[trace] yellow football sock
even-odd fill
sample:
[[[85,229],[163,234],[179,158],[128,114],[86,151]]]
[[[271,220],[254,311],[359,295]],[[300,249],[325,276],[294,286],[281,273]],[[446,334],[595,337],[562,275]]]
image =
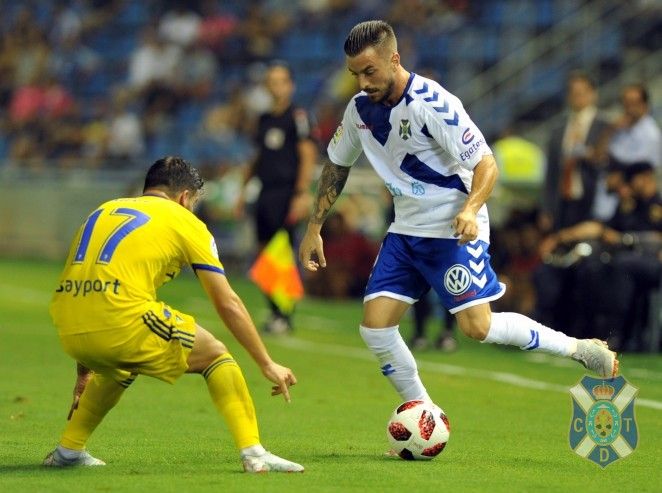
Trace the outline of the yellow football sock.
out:
[[[59,444],[66,448],[74,450],[83,450],[90,436],[105,416],[115,405],[119,400],[126,387],[112,379],[95,373],[89,382],[80,398],[78,407],[73,413],[71,418],[68,422]],[[126,380],[128,387],[133,378]]]
[[[242,449],[259,443],[259,435],[256,415],[254,405],[241,370],[235,361],[229,353],[224,353],[208,366],[202,373],[206,381],[213,403],[223,416],[232,435],[238,449]]]

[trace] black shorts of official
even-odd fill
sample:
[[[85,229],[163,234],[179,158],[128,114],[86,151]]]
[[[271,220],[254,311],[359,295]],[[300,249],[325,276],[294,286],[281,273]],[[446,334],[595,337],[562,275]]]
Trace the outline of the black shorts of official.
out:
[[[259,195],[256,206],[256,230],[258,243],[262,245],[267,243],[279,229],[284,228],[289,234],[292,241],[293,225],[285,224],[286,219],[293,193],[292,189],[289,188],[285,190],[272,190],[264,191]]]

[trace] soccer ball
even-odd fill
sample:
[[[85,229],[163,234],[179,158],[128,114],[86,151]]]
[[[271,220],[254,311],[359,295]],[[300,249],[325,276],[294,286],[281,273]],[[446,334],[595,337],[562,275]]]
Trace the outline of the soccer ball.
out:
[[[392,448],[403,460],[430,460],[443,451],[449,438],[450,428],[448,419],[443,411],[436,405],[419,400],[411,400],[403,403],[395,409],[390,418],[387,427],[387,436]]]

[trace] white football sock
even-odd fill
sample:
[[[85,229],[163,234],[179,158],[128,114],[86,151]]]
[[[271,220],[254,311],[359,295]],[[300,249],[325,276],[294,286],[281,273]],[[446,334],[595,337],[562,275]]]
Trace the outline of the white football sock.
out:
[[[60,445],[58,445],[58,451],[61,456],[66,459],[69,460],[77,459],[81,454],[82,452],[81,450],[77,450],[66,448]]]
[[[427,401],[431,400],[419,376],[415,359],[400,334],[397,326],[380,329],[373,329],[360,326],[360,332],[361,336],[372,353],[377,357],[383,375],[389,378],[391,383],[404,401],[418,399]]]
[[[503,313],[492,313],[490,329],[486,338],[481,342],[520,346],[522,350],[536,350],[562,356],[571,356],[576,350],[577,340],[561,332],[554,330],[518,313],[505,312]]]

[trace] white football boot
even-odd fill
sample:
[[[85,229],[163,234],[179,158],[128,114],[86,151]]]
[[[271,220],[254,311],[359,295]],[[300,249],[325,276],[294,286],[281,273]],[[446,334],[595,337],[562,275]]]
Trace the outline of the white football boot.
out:
[[[619,366],[619,362],[616,357],[616,353],[609,349],[607,343],[598,339],[579,339],[577,342],[577,350],[571,357],[582,364],[586,368],[605,378],[610,378],[614,377],[618,374]]]
[[[303,472],[305,468],[301,465],[284,459],[266,451],[265,453],[257,456],[249,455],[242,456],[242,460],[244,471],[250,473],[277,472]]]
[[[77,457],[70,459],[65,458],[60,452],[58,448],[47,455],[43,462],[43,466],[54,467],[88,466],[106,466],[105,462],[90,455],[87,451],[83,450]]]

